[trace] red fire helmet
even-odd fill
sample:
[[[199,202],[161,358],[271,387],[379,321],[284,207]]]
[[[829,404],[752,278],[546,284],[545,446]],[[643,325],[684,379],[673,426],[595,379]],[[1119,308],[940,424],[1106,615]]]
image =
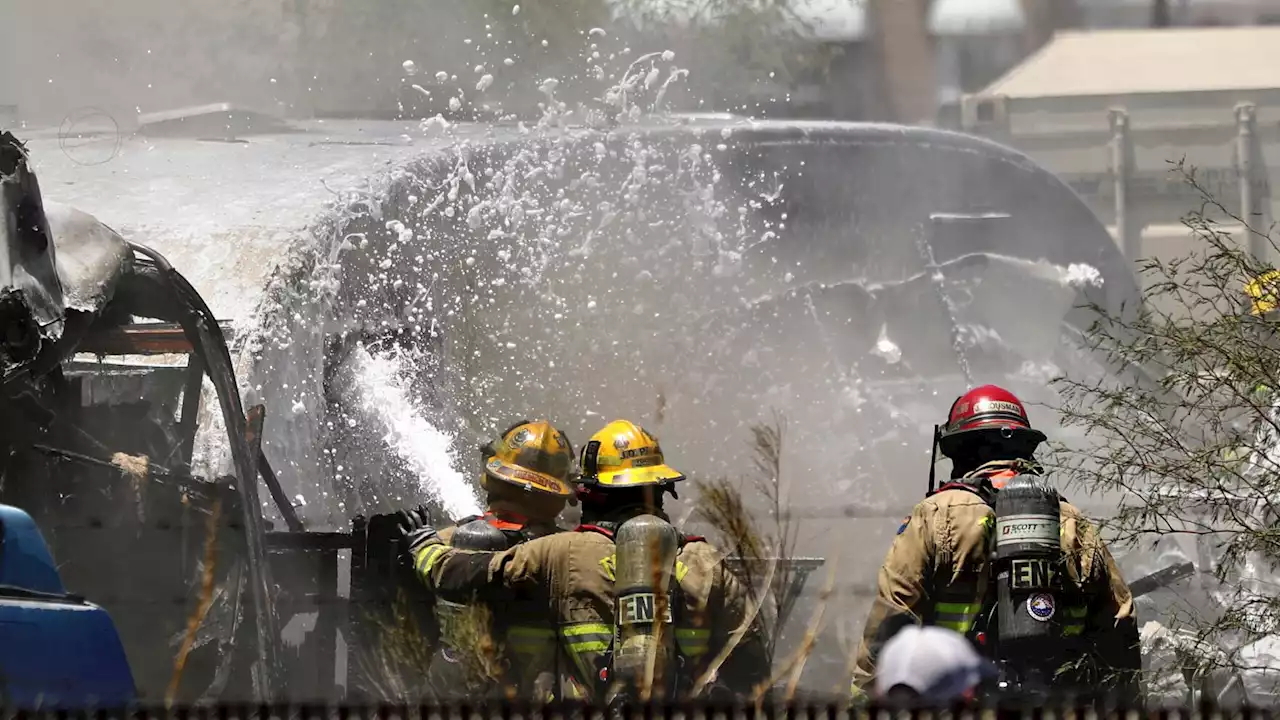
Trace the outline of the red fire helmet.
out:
[[[1001,440],[1025,443],[1032,449],[1047,438],[1043,433],[1031,427],[1024,405],[1013,393],[994,385],[985,385],[969,391],[958,398],[951,407],[946,425],[940,433],[939,448],[944,455],[951,458],[967,443],[979,440]]]

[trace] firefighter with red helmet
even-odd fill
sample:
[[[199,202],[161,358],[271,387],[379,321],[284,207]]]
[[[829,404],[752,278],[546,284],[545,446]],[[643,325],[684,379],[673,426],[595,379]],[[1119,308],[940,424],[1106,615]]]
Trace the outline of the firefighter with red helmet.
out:
[[[951,480],[919,502],[901,526],[879,572],[876,595],[857,656],[854,677],[854,696],[862,696],[874,677],[877,656],[884,643],[906,624],[939,625],[967,635],[989,656],[1015,646],[998,636],[1018,621],[1047,633],[1035,652],[1076,659],[1076,664],[1046,678],[1051,689],[1102,691],[1125,703],[1141,702],[1138,680],[1141,664],[1133,598],[1099,532],[1077,509],[1044,483],[1042,469],[1032,454],[1047,436],[1031,427],[1023,402],[1003,388],[988,384],[965,393],[952,404],[946,426],[935,431],[936,448],[952,461]],[[1054,587],[1025,595],[1025,603],[1009,603],[1010,590],[1017,596],[1017,579],[1030,580],[1031,560],[1014,560],[1013,580],[1007,566],[1000,565],[1001,534],[1026,541],[1038,540],[1052,548],[1053,564],[1043,564]],[[1000,514],[1001,493],[1011,499],[1017,489],[1043,487],[1052,506],[1049,512],[1005,516]],[[1022,658],[992,658],[1016,667]]]

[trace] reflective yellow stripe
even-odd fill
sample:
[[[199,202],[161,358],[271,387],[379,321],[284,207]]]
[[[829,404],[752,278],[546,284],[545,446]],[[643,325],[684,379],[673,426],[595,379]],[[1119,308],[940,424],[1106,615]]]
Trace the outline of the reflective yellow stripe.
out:
[[[976,603],[958,603],[940,602],[935,604],[935,609],[938,614],[959,615],[967,615],[976,616],[980,609],[980,604]]]
[[[710,629],[676,628],[675,637],[681,652],[695,659],[706,653],[710,643]]]
[[[597,633],[612,635],[614,629],[610,626],[602,623],[580,623],[562,627],[560,631],[562,635],[567,637]]]
[[[1088,611],[1086,607],[1068,607],[1064,609],[1064,616],[1072,620],[1082,621],[1087,617]],[[1077,636],[1083,634],[1085,626],[1083,622],[1063,624],[1063,636]]]
[[[613,630],[610,626],[598,623],[584,623],[577,625],[564,627],[560,630],[570,650],[576,652],[602,652],[607,650],[613,635]]]
[[[981,609],[981,605],[977,603],[958,603],[940,602],[935,604],[935,624],[962,633],[968,632]]]
[[[594,682],[596,672],[594,658],[583,654],[602,653],[608,649],[613,635],[613,627],[600,623],[580,623],[574,625],[562,626],[559,631],[569,655],[577,666],[581,677],[590,682]]]
[[[603,652],[607,650],[609,646],[608,641],[600,640],[592,640],[588,641],[583,641],[572,643],[568,646],[571,651],[576,653],[581,652]]]
[[[449,549],[448,546],[441,544],[429,544],[417,552],[415,559],[415,569],[419,575],[427,576],[443,554]]]

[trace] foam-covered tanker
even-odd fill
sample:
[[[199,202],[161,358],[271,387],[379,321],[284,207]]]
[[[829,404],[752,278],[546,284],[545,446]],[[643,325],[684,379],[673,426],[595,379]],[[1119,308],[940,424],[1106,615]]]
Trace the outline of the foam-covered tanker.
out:
[[[402,142],[405,127],[382,124],[300,125],[289,135],[249,135],[237,144],[129,140],[111,172],[54,160],[42,177],[82,181],[59,189],[115,226],[130,225],[172,257],[216,247],[221,263],[194,263],[195,282],[218,311],[235,308],[237,364],[246,400],[269,408],[263,448],[289,502],[265,511],[297,532],[268,532],[266,544],[279,550],[261,577],[279,584],[271,617],[242,612],[252,594],[240,591],[241,564],[220,564],[198,646],[212,647],[320,612],[296,656],[312,664],[305,682],[293,667],[272,680],[285,695],[310,695],[332,678],[337,614],[346,616],[349,687],[368,687],[363,601],[377,602],[370,578],[395,578],[388,511],[424,500],[448,516],[476,507],[472,445],[520,416],[548,416],[580,440],[615,415],[639,420],[661,437],[672,464],[696,478],[748,473],[750,426],[779,411],[787,417],[783,480],[802,533],[798,554],[826,556],[837,573],[837,604],[827,613],[854,630],[865,616],[865,591],[902,509],[923,491],[930,428],[966,383],[999,381],[1033,401],[1046,399],[1045,378],[1061,368],[1081,373],[1120,372],[1080,352],[1076,339],[1089,323],[1085,301],[1116,309],[1137,298],[1137,285],[1106,231],[1069,188],[1016,152],[967,136],[905,127],[706,118],[601,131],[458,127],[452,135]],[[204,582],[192,569],[203,548],[201,519],[175,515],[168,531],[186,542],[97,541],[92,569],[76,577],[83,588],[172,582],[172,600],[148,603],[135,594],[110,605],[132,652],[155,653],[157,661],[135,671],[140,687],[164,688],[173,670],[158,659],[172,655]],[[425,428],[453,445],[428,463],[399,446],[421,437],[392,428],[361,364],[377,353],[399,356]],[[239,429],[205,412],[195,465],[203,476],[254,477],[256,468],[237,469]],[[262,655],[209,652],[210,660],[187,667],[184,681],[194,694],[226,691],[225,672],[261,665]],[[821,691],[839,685],[848,660],[833,626],[808,666],[805,685]],[[164,430],[180,393],[156,386],[143,393],[162,409],[147,420]],[[120,535],[157,529],[118,495]],[[350,547],[350,604],[338,605],[337,552]],[[333,197],[328,189],[335,172],[367,183]],[[155,157],[183,158],[181,180]],[[260,278],[262,287],[227,298],[246,278]],[[83,188],[109,184],[114,196],[97,198]],[[242,228],[218,226],[226,217],[249,217]],[[240,241],[257,255],[238,258]],[[174,188],[163,203],[153,193]]]
[[[653,425],[682,467],[700,476],[741,473],[748,427],[778,408],[792,420],[789,474],[801,504],[812,490],[836,491],[845,503],[916,496],[919,483],[904,481],[887,488],[884,478],[920,473],[930,426],[970,378],[1004,382],[1042,401],[1046,373],[1083,363],[1064,334],[1087,328],[1087,314],[1073,308],[1093,300],[1114,309],[1137,296],[1134,279],[1102,228],[1069,190],[1018,154],[969,137],[900,127],[725,122],[675,130],[652,128],[461,146],[412,162],[342,225],[341,280],[327,317],[364,328],[405,327],[431,355],[431,387],[442,422],[483,436],[504,418],[545,412],[581,438],[612,415],[637,415]],[[270,330],[293,339],[317,326],[305,316]],[[289,360],[283,352],[259,365],[264,378]]]

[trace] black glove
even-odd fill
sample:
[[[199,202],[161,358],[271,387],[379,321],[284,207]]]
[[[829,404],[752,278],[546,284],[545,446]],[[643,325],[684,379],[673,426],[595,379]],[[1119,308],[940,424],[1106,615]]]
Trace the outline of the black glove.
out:
[[[419,549],[429,544],[438,544],[442,542],[436,531],[431,525],[430,512],[422,505],[409,510],[402,510],[397,513],[398,523],[407,552],[411,555]]]

